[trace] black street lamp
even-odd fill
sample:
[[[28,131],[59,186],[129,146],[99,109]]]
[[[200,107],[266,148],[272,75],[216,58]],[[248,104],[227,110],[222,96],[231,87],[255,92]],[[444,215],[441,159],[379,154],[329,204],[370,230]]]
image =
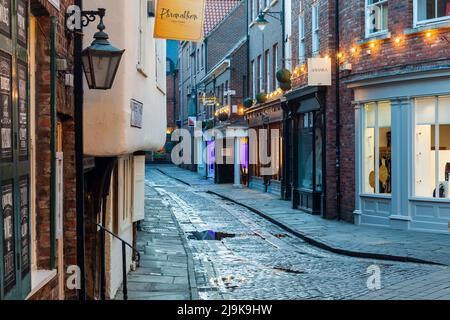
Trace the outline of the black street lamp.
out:
[[[261,10],[260,12],[255,22],[255,23],[261,31],[264,31],[266,27],[269,23],[269,21],[265,19],[265,15]]]
[[[282,27],[282,35],[283,39],[282,44],[282,65],[284,69],[286,56],[285,51],[286,34],[285,25],[285,1],[283,0],[282,3],[282,10],[280,11],[260,11],[256,20],[255,21],[255,25],[262,31],[266,30],[265,29],[270,23],[266,18],[266,16],[272,17],[280,22]]]
[[[105,14],[105,9],[98,9],[98,14],[100,18],[100,22],[97,28],[99,31],[95,33],[94,40],[91,45],[82,51],[82,59],[83,67],[87,82],[90,89],[106,90],[111,89],[123,54],[125,50],[121,50],[111,45],[108,40],[109,38],[108,34],[104,32],[105,27],[103,23],[103,18]]]

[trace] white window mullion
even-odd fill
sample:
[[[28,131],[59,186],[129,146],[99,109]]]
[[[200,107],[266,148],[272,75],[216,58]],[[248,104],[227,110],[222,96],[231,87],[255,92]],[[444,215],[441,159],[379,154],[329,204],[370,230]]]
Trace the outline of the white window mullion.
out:
[[[374,127],[375,127],[374,133],[375,139],[375,194],[379,194],[380,193],[379,188],[379,166],[380,168],[379,161],[379,107],[378,102],[376,102],[375,109],[375,123]]]

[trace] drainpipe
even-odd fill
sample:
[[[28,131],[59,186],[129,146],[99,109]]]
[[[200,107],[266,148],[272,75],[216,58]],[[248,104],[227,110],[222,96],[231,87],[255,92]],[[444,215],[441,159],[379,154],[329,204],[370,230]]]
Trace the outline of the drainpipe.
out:
[[[76,221],[77,249],[77,263],[80,273],[80,287],[78,291],[78,299],[83,301],[86,300],[85,265],[85,223],[84,214],[85,210],[84,199],[84,173],[83,118],[83,101],[84,97],[83,84],[83,69],[82,65],[81,54],[83,47],[83,39],[81,33],[75,33],[74,38],[74,98],[75,110],[74,114],[75,126],[75,151],[76,173],[76,209],[77,217]],[[82,11],[83,7],[83,0],[75,0],[75,3]]]
[[[247,48],[246,52],[247,58],[247,92],[247,97],[250,97],[250,84],[252,80],[250,76],[251,71],[250,70],[250,43],[249,22],[250,24],[249,5],[252,5],[251,4],[249,0],[247,0],[246,20],[247,40],[246,38],[247,44]],[[247,150],[246,150],[248,162],[247,165],[247,178],[246,176],[247,183],[247,187],[250,187],[251,171],[252,165],[250,162],[250,148],[251,150],[250,141],[250,135],[248,130]]]
[[[341,128],[340,117],[340,75],[339,77],[340,69],[340,62],[337,56],[340,50],[340,38],[339,29],[340,25],[339,20],[339,0],[335,0],[335,34],[336,40],[335,47],[336,75],[336,108],[335,112],[336,116],[336,202],[337,216],[338,220],[341,220],[341,171],[340,164],[341,160],[340,139]]]
[[[282,0],[281,9],[281,15],[282,33],[283,40],[282,41],[282,67],[284,70],[286,63],[286,35],[285,16],[285,0]]]
[[[50,207],[51,211],[50,234],[50,268],[55,270],[56,250],[56,238],[55,234],[56,222],[56,192],[57,188],[56,183],[56,131],[56,49],[55,44],[56,22],[56,17],[51,17],[50,46],[50,71],[51,75],[50,84],[50,99],[51,133],[50,139],[51,159],[51,194]]]

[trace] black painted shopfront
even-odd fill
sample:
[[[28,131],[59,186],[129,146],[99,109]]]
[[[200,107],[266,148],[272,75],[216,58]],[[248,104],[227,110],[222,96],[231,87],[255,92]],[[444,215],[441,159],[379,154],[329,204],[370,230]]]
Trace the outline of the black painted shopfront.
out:
[[[285,109],[285,125],[289,127],[284,137],[286,146],[286,153],[290,156],[284,157],[284,166],[283,190],[285,190],[284,197],[287,200],[292,200],[293,208],[317,215],[323,214],[325,187],[325,140],[324,91],[319,87],[307,87],[292,91],[286,94],[287,103]]]
[[[0,206],[1,210],[0,229],[0,299],[24,299],[29,292],[31,287],[29,200],[30,187],[29,148],[28,76],[27,44],[28,32],[28,1],[22,0],[2,0],[0,4],[1,15],[0,24],[0,128],[1,135],[0,144]]]

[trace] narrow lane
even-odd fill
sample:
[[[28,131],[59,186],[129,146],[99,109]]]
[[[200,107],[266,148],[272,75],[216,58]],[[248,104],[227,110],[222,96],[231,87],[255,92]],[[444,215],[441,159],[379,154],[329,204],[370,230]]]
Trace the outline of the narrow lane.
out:
[[[384,299],[395,298],[399,299],[420,298],[423,292],[433,292],[435,298],[449,298],[450,278],[450,269],[446,267],[355,258],[338,255],[313,247],[245,208],[207,193],[201,188],[187,186],[174,179],[168,177],[148,166],[146,187],[159,197],[164,205],[173,213],[186,239],[194,260],[195,278],[200,298],[205,299],[352,299],[367,298]],[[366,272],[370,266],[377,268],[381,271],[381,291],[370,291],[367,282],[370,275]],[[206,230],[218,233],[220,240],[197,240]]]

